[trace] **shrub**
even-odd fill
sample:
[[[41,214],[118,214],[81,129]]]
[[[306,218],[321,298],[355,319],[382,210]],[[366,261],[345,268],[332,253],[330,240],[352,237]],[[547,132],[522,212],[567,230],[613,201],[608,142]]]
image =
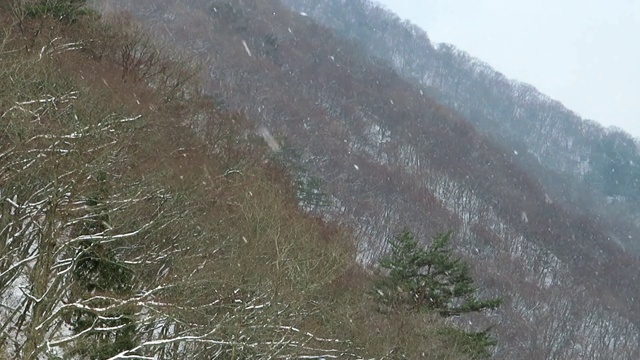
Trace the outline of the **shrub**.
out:
[[[88,14],[89,10],[84,7],[86,4],[86,0],[40,0],[36,1],[28,1],[22,4],[27,16],[33,17],[50,16],[66,22],[75,22],[80,16]]]

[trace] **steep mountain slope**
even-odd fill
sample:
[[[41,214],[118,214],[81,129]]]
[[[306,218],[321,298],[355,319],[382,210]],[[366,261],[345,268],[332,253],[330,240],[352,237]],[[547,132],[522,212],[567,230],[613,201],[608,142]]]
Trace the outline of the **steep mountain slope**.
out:
[[[482,279],[488,293],[504,295],[508,303],[488,319],[463,319],[481,327],[488,320],[496,321],[500,344],[496,356],[507,359],[628,359],[640,356],[638,341],[640,308],[636,300],[640,275],[640,262],[608,239],[607,229],[588,215],[570,210],[545,190],[543,183],[515,161],[513,149],[500,146],[474,128],[467,120],[428,97],[428,91],[401,78],[381,61],[373,60],[353,42],[343,40],[304,14],[289,11],[277,1],[139,1],[113,0],[103,5],[110,10],[128,10],[134,17],[152,26],[156,33],[198,57],[206,69],[207,90],[225,103],[226,108],[240,111],[270,130],[285,146],[300,149],[302,161],[313,175],[325,180],[325,191],[333,196],[333,205],[323,211],[326,216],[358,227],[360,261],[369,264],[386,251],[383,241],[403,226],[409,226],[426,242],[433,233],[453,227],[460,253],[474,261],[476,274]]]
[[[0,1],[0,165],[0,359],[298,359],[303,358],[390,359],[403,347],[410,358],[461,360],[471,358],[457,353],[461,342],[440,332],[449,327],[438,318],[380,313],[369,295],[370,279],[356,264],[350,232],[301,212],[287,174],[272,161],[272,153],[241,114],[223,110],[220,101],[201,93],[192,68],[181,55],[154,41],[137,26],[121,16],[105,22],[75,1]]]
[[[638,142],[622,131],[615,129],[605,129],[596,123],[582,119],[559,103],[540,93],[529,85],[511,81],[489,66],[448,44],[432,45],[426,33],[415,26],[405,22],[367,0],[344,1],[340,0],[315,1],[307,0],[284,0],[297,11],[303,11],[322,24],[333,29],[343,37],[354,40],[370,54],[386,62],[403,76],[424,86],[439,101],[450,106],[502,145],[515,151],[513,160],[534,171],[549,193],[572,211],[585,216],[592,216],[614,241],[637,253],[640,249],[640,150]]]

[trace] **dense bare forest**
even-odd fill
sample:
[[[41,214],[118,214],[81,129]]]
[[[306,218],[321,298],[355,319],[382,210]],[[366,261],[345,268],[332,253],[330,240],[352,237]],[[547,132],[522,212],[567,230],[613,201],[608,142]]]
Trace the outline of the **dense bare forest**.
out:
[[[527,85],[515,83],[451,46],[432,47],[425,32],[366,1],[116,0],[93,2],[95,11],[82,7],[83,1],[22,1],[2,5],[0,120],[6,122],[0,133],[0,300],[0,354],[10,358],[294,358],[457,359],[494,357],[501,359],[634,359],[640,357],[639,260],[636,217],[638,145],[630,136],[583,121]],[[407,296],[404,289],[396,298],[403,306],[378,301],[402,285],[374,289],[373,285],[395,271],[400,240],[407,239],[410,252],[439,258],[441,264],[472,264],[461,272],[478,280],[478,299],[499,299],[487,311],[441,317],[443,307],[419,310],[430,301],[423,287]],[[462,306],[450,298],[444,307]],[[438,252],[445,243],[455,250]],[[441,253],[458,260],[443,262]]]
[[[383,240],[403,226],[410,226],[426,243],[434,233],[453,228],[459,253],[473,262],[476,274],[481,278],[488,294],[505,294],[506,305],[489,319],[477,319],[479,328],[488,321],[496,321],[500,344],[495,355],[500,358],[576,358],[627,359],[638,355],[637,337],[640,312],[637,303],[638,258],[612,239],[612,230],[636,229],[629,218],[618,219],[626,228],[610,222],[593,205],[576,208],[581,200],[548,185],[557,178],[560,186],[573,186],[558,168],[550,168],[548,162],[563,163],[559,160],[540,160],[527,142],[496,141],[494,135],[468,121],[469,113],[439,104],[446,92],[433,83],[412,82],[406,74],[399,75],[384,59],[371,56],[369,52],[374,44],[345,39],[314,21],[314,6],[293,12],[276,0],[254,3],[245,1],[145,2],[110,1],[110,10],[125,10],[154,28],[157,35],[184,47],[206,64],[208,91],[222,96],[228,109],[239,110],[268,129],[290,147],[298,150],[299,159],[310,175],[321,179],[326,193],[331,195],[331,206],[322,209],[323,217],[357,227],[359,260],[371,266],[386,250]],[[352,14],[352,8],[368,3],[336,1],[312,3],[319,8],[333,4],[335,8],[322,14],[336,14],[375,27],[364,15]],[[417,28],[409,27],[378,30],[391,41],[428,39]],[[444,84],[465,84],[474,81],[468,73],[458,73],[459,79],[439,79]],[[564,124],[550,119],[547,124],[533,121],[521,125],[544,127]],[[469,60],[469,73],[482,74],[483,68]],[[513,105],[514,111],[540,112],[534,108]],[[507,91],[499,82],[487,86],[496,91]],[[450,51],[450,60],[462,62],[465,58]],[[594,125],[574,120],[575,124],[600,131]],[[370,10],[397,22],[392,16],[368,6]],[[447,49],[439,49],[439,58],[446,58]],[[412,58],[403,58],[407,64],[421,56],[414,54]],[[566,156],[554,147],[548,153]],[[602,132],[606,140],[619,136]],[[487,93],[479,88],[468,93]],[[547,100],[544,106],[559,106]],[[398,46],[399,52],[413,49]],[[364,30],[344,25],[355,32]],[[557,141],[569,141],[558,134]]]
[[[456,110],[479,129],[507,148],[514,151],[512,160],[532,171],[554,198],[573,212],[596,220],[611,239],[633,252],[640,251],[638,225],[640,221],[639,195],[640,191],[640,154],[638,141],[616,128],[606,129],[594,122],[582,119],[556,101],[542,94],[530,85],[510,80],[487,65],[449,44],[432,45],[426,32],[401,20],[368,0],[343,1],[339,0],[318,1],[284,0],[297,11],[304,11],[320,23],[334,30],[342,37],[356,41],[368,54],[385,62],[405,78],[422,86],[432,97]]]
[[[351,229],[306,213],[328,205],[317,179],[308,176],[292,159],[294,153],[236,109],[229,109],[222,92],[207,94],[198,78],[203,65],[151,35],[148,30],[124,14],[102,16],[84,6],[84,0],[0,2],[0,122],[0,359],[249,359],[332,359],[476,359],[489,357],[494,341],[488,331],[472,332],[455,326],[436,313],[418,311],[404,291],[396,294],[397,301],[382,303],[372,289],[387,276],[368,272],[356,261],[355,241]],[[486,304],[477,298],[466,263],[441,246],[430,252],[439,256],[435,267],[455,266],[460,291],[444,298],[466,300],[467,307],[432,306],[428,309],[477,312]],[[448,292],[448,274],[434,276]],[[378,291],[388,296],[405,284],[398,282],[396,287]],[[494,309],[501,300],[488,300],[487,306]]]

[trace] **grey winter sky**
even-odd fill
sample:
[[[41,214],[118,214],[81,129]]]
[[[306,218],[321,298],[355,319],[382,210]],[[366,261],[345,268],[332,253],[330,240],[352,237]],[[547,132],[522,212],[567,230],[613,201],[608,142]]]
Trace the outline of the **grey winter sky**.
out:
[[[606,126],[615,125],[640,139],[640,0],[385,0],[376,0],[404,19],[408,19],[427,31],[432,41],[450,43],[489,64],[507,77],[529,83],[583,117],[597,121]]]

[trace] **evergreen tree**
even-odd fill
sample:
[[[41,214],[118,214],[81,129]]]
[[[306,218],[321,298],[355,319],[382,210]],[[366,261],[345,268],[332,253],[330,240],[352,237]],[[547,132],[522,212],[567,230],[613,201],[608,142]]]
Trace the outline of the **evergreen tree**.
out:
[[[86,5],[86,0],[28,0],[24,2],[27,15],[34,17],[44,16],[49,15],[57,19],[67,22],[74,22],[81,16],[90,13],[85,7]]]
[[[79,244],[78,253],[73,273],[73,277],[75,282],[70,300],[91,297],[97,295],[108,295],[116,298],[125,297],[133,291],[134,272],[124,264],[118,261],[116,254],[109,245],[91,240],[84,240]],[[106,359],[128,349],[135,347],[135,337],[136,327],[132,315],[134,311],[120,309],[107,313],[97,314],[89,310],[75,310],[71,315],[68,322],[75,334],[85,332],[84,340],[73,351],[84,358],[93,359]],[[106,202],[109,196],[106,173],[100,172],[95,176],[99,187],[93,196],[85,201],[90,212],[81,226],[80,231],[82,235],[106,234],[110,229],[109,210]],[[110,305],[108,300],[97,301],[96,306],[101,307]]]
[[[420,311],[434,311],[446,317],[496,308],[501,304],[502,299],[479,300],[476,295],[477,291],[470,273],[469,265],[453,254],[449,246],[452,232],[437,235],[431,245],[426,249],[420,247],[413,234],[409,230],[405,230],[390,241],[391,255],[380,260],[381,267],[389,270],[389,275],[378,282],[376,292],[384,303],[392,306],[409,305]]]
[[[469,265],[454,255],[449,246],[453,234],[450,232],[437,235],[427,249],[421,247],[411,232],[406,229],[390,241],[391,255],[380,260],[380,266],[388,271],[388,276],[384,277],[376,283],[376,293],[381,301],[392,308],[407,306],[418,311],[435,312],[442,316],[447,317],[496,308],[503,302],[500,298],[481,300],[477,298],[477,289],[471,276]],[[496,346],[496,341],[490,337],[490,328],[480,331],[471,331],[450,327],[446,327],[440,331],[443,340],[475,359],[488,359],[491,355],[491,347]]]
[[[282,166],[292,175],[293,181],[293,185],[296,189],[296,193],[299,204],[303,209],[313,212],[327,207],[331,205],[330,197],[324,190],[324,182],[319,177],[311,175],[308,167],[303,159],[302,151],[299,149],[285,143],[281,150],[275,154],[274,160]]]

